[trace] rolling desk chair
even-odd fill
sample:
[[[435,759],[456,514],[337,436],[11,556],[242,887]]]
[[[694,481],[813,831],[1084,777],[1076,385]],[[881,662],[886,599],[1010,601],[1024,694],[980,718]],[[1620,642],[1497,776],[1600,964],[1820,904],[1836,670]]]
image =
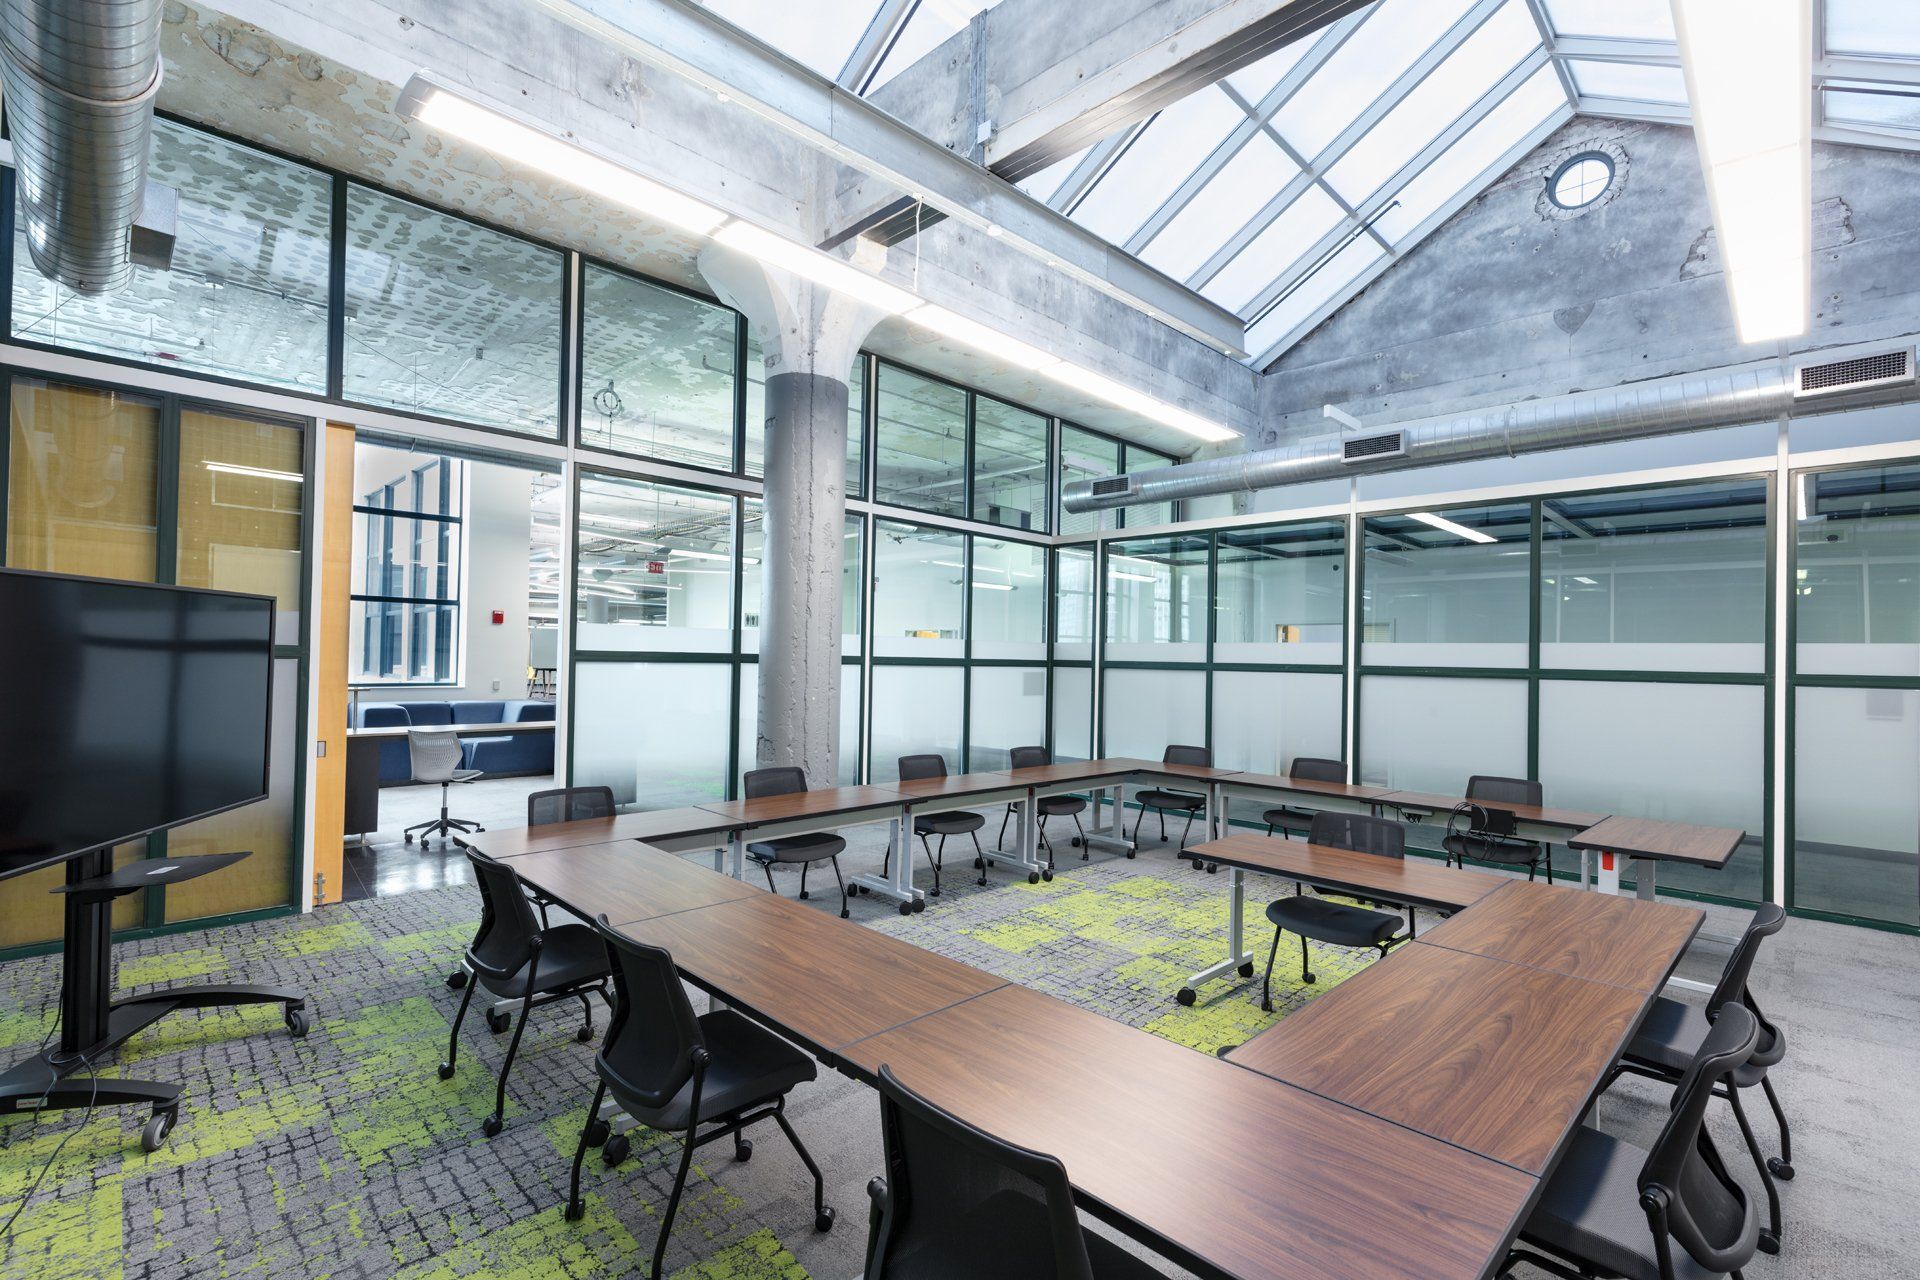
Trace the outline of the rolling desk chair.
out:
[[[1102,1237],[1082,1230],[1066,1170],[1056,1158],[1009,1144],[964,1122],[907,1089],[883,1063],[878,1074],[886,1177],[868,1183],[872,1206],[864,1280],[948,1280],[955,1277],[1000,1277],[1015,1280],[1158,1280],[1161,1272]]]
[[[451,1080],[460,1044],[460,1023],[465,1022],[474,987],[482,987],[503,1000],[519,1000],[520,1010],[493,1095],[493,1112],[479,1127],[490,1138],[501,1131],[501,1115],[507,1110],[507,1078],[533,1010],[558,1000],[578,1000],[587,1017],[573,1037],[583,1044],[593,1039],[593,1003],[586,998],[596,992],[607,1002],[607,950],[586,924],[565,924],[543,929],[533,918],[533,905],[513,868],[471,848],[466,859],[473,864],[473,880],[480,888],[480,929],[467,949],[467,968],[474,972],[447,1037],[447,1060],[440,1064],[440,1079]],[[505,1029],[507,1014],[487,1012],[487,1028],[497,1034]]]
[[[1166,839],[1165,815],[1168,811],[1185,812],[1188,820],[1180,843],[1184,847],[1195,816],[1205,809],[1206,798],[1200,794],[1161,788],[1138,791],[1136,798],[1141,806],[1140,818],[1135,821],[1134,844],[1138,843],[1140,824],[1149,808],[1155,810],[1159,817],[1161,841]],[[1169,745],[1163,753],[1163,763],[1190,765],[1206,767],[1211,765],[1211,754],[1209,748],[1196,746]]]
[[[1759,1217],[1744,1188],[1726,1169],[1705,1127],[1704,1116],[1709,1097],[1751,1058],[1761,1038],[1757,1022],[1744,1006],[1732,1002],[1725,1007],[1682,1074],[1665,1124],[1650,1150],[1644,1150],[1590,1127],[1578,1127],[1569,1149],[1544,1186],[1520,1233],[1522,1242],[1555,1255],[1552,1259],[1519,1247],[1509,1253],[1498,1273],[1505,1278],[1520,1261],[1567,1280],[1599,1274],[1634,1280],[1702,1280],[1740,1274],[1758,1249]]]
[[[436,833],[444,840],[455,830],[465,833],[483,831],[480,823],[449,817],[448,798],[451,784],[468,784],[482,776],[482,771],[459,768],[463,753],[458,735],[452,732],[416,729],[409,729],[407,734],[413,780],[422,783],[438,783],[443,788],[439,817],[407,828],[403,833],[404,843],[412,844],[415,832],[420,832],[423,846],[427,837]]]
[[[835,1211],[825,1204],[822,1172],[784,1114],[785,1098],[796,1085],[816,1079],[816,1065],[808,1055],[735,1011],[723,1008],[696,1017],[669,952],[634,941],[610,929],[603,913],[594,927],[613,976],[615,1002],[606,1038],[594,1061],[599,1081],[574,1155],[566,1219],[577,1222],[585,1215],[579,1183],[586,1148],[601,1143],[603,1163],[612,1168],[629,1155],[632,1143],[626,1135],[610,1135],[599,1110],[608,1093],[628,1116],[650,1130],[682,1134],[682,1150],[673,1187],[662,1217],[648,1275],[654,1280],[661,1276],[665,1252],[696,1147],[731,1135],[737,1162],[749,1159],[754,1147],[741,1134],[746,1127],[770,1117],[779,1125],[813,1178],[816,1231],[830,1230]],[[699,1133],[702,1123],[716,1126]]]
[[[1041,843],[1047,853],[1049,878],[1055,864],[1053,849],[1045,831],[1046,819],[1051,816],[1068,816],[1074,823],[1077,835],[1071,840],[1074,846],[1081,847],[1083,861],[1089,857],[1085,844],[1085,834],[1079,816],[1087,807],[1086,798],[1076,795],[1064,794],[1041,797],[1036,804],[1036,823]],[[1010,748],[1008,769],[1013,770],[1043,766],[1051,763],[1048,750],[1043,746],[1023,746]],[[996,843],[1003,846],[1008,821],[1014,813],[1014,804],[1008,804],[1003,815],[1003,821]]]
[[[961,810],[914,817],[913,833],[921,838],[934,874],[933,896],[940,896],[944,845],[949,835],[967,834],[972,837],[976,850],[975,865],[981,872],[976,884],[986,886],[984,853],[979,844],[977,833],[984,825],[985,816],[973,811]],[[902,781],[946,777],[947,771],[944,758],[937,754],[921,754],[899,757],[898,762],[899,775]],[[940,835],[939,853],[937,857],[929,842],[929,836]],[[886,864],[890,866],[891,849]]]
[[[1406,934],[1396,934],[1401,919],[1395,914],[1296,893],[1269,903],[1265,915],[1277,928],[1263,980],[1261,1009],[1272,1013],[1270,986],[1280,938],[1289,929],[1301,937],[1302,981],[1313,984],[1317,977],[1310,969],[1308,939],[1339,946],[1377,949],[1383,957],[1392,947],[1412,939],[1415,935],[1414,910],[1409,906]],[[1315,815],[1309,834],[1310,843],[1398,859],[1404,857],[1405,829],[1400,823],[1386,819],[1352,814],[1325,812]]]
[[[1763,1016],[1753,996],[1748,982],[1761,941],[1782,929],[1786,916],[1782,907],[1768,903],[1755,911],[1704,1007],[1657,997],[1615,1071],[1679,1083],[1723,1010],[1730,1004],[1745,1008],[1757,1023],[1759,1040],[1753,1056],[1730,1074],[1724,1092],[1758,1171],[1768,1199],[1769,1226],[1760,1233],[1759,1249],[1770,1254],[1778,1251],[1783,1221],[1776,1181],[1793,1179],[1789,1126],[1768,1072],[1785,1057],[1785,1033]],[[1779,1128],[1781,1155],[1765,1157],[1739,1099],[1742,1090],[1761,1087]]]
[[[1530,881],[1544,864],[1549,884],[1552,880],[1551,846],[1517,837],[1512,813],[1488,807],[1517,804],[1538,807],[1544,804],[1542,783],[1533,780],[1476,775],[1469,779],[1465,799],[1473,804],[1456,806],[1448,822],[1448,833],[1442,841],[1447,864],[1464,868],[1468,860],[1509,867],[1526,866]]]
[[[762,866],[771,892],[777,893],[770,868],[776,864],[798,864],[802,868],[798,898],[805,901],[809,896],[806,886],[807,869],[812,863],[823,860],[831,861],[840,889],[842,919],[849,917],[847,888],[836,858],[847,847],[844,838],[829,832],[816,832],[757,842],[747,845],[746,854]],[[800,793],[809,790],[804,770],[796,766],[777,766],[749,771],[743,777],[743,791],[746,799]]]
[[[1263,811],[1262,818],[1267,825],[1267,833],[1270,837],[1278,830],[1284,838],[1308,834],[1317,811],[1282,805]],[[1347,779],[1344,761],[1324,758],[1296,757],[1291,763],[1288,773],[1289,779],[1329,782],[1343,782]]]

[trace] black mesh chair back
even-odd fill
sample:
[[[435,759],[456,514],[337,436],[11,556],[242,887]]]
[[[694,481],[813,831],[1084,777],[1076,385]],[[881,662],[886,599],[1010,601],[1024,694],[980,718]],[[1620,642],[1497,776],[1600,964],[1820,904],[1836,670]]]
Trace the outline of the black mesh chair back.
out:
[[[469,848],[468,855],[482,899],[481,924],[467,952],[468,963],[480,977],[501,980],[520,972],[532,956],[532,938],[542,930],[534,909],[516,873],[508,865]]]
[[[806,792],[808,785],[804,769],[797,766],[775,766],[748,771],[743,777],[743,789],[745,798],[750,799]]]
[[[1343,849],[1395,858],[1404,858],[1405,830],[1403,825],[1393,820],[1356,814],[1327,812],[1315,814],[1309,834],[1309,842]]]
[[[919,754],[900,757],[898,761],[899,778],[904,781],[946,777],[947,773],[945,758],[938,754]]]
[[[1330,782],[1345,782],[1346,768],[1343,761],[1323,758],[1296,757],[1290,766],[1288,775],[1291,779]]]
[[[1024,746],[1011,748],[1009,752],[1009,769],[1027,768],[1043,766],[1050,763],[1048,749],[1043,746]]]
[[[1752,1056],[1760,1038],[1757,1020],[1738,1003],[1725,1005],[1674,1092],[1670,1114],[1637,1180],[1660,1250],[1666,1249],[1662,1226],[1703,1267],[1718,1276],[1745,1268],[1757,1250],[1760,1230],[1758,1211],[1739,1182],[1725,1168],[1704,1126],[1705,1110],[1716,1088],[1732,1088],[1728,1078]]]
[[[945,1280],[958,1276],[992,1276],[1002,1280],[1093,1280],[1094,1275],[1064,1167],[1053,1157],[1008,1144],[969,1125],[908,1090],[883,1063],[879,1077],[886,1179],[869,1186],[876,1206],[865,1280]]]
[[[1163,754],[1163,763],[1211,767],[1211,751],[1204,746],[1180,745],[1169,745]]]
[[[1780,930],[1786,919],[1784,909],[1776,904],[1765,904],[1756,910],[1707,1002],[1706,1009],[1709,1018],[1714,1020],[1728,1003],[1745,1004],[1749,981],[1761,941]]]
[[[1540,807],[1544,802],[1542,784],[1537,780],[1480,775],[1470,777],[1464,798],[1495,804],[1514,804]]]
[[[532,827],[578,820],[614,816],[616,808],[611,788],[604,786],[582,786],[536,791],[527,797],[527,826]]]
[[[704,1036],[668,951],[632,940],[610,929],[606,915],[600,915],[594,926],[607,948],[615,992],[613,1015],[595,1063],[603,1079],[616,1091],[651,1109],[665,1107],[693,1076],[695,1053],[705,1048]]]

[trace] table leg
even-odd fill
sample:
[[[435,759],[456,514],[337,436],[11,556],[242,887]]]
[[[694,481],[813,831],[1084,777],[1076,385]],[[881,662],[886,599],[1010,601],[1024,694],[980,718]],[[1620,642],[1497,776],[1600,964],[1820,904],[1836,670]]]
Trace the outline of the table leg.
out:
[[[1579,851],[1580,860],[1579,887],[1583,890],[1588,890],[1593,887],[1590,882],[1591,860],[1591,851],[1584,848]]]
[[[728,847],[729,863],[728,874],[737,879],[745,879],[745,855],[746,835],[743,830],[732,834],[729,838]]]
[[[1649,859],[1633,859],[1636,881],[1636,897],[1644,901],[1653,901],[1656,897],[1656,862]]]
[[[1197,988],[1205,983],[1237,972],[1240,977],[1250,977],[1253,972],[1253,956],[1245,949],[1244,932],[1244,890],[1245,872],[1238,868],[1230,868],[1229,939],[1229,951],[1226,959],[1189,977],[1175,998],[1183,1006],[1192,1006],[1197,1000]]]
[[[911,808],[903,805],[899,815],[889,820],[888,853],[888,873],[884,876],[868,873],[853,876],[849,883],[850,889],[884,897],[895,902],[902,916],[924,911],[926,903],[924,893],[912,885]]]
[[[1085,843],[1088,847],[1133,856],[1135,846],[1125,837],[1124,830],[1125,783],[1114,785],[1113,814],[1108,828],[1103,831],[1089,830]]]

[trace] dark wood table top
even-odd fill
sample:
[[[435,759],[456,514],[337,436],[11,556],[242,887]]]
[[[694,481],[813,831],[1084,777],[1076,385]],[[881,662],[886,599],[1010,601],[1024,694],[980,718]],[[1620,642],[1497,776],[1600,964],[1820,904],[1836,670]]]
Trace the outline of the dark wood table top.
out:
[[[1653,995],[1415,941],[1366,968],[1230,1053],[1230,1061],[1538,1176],[1544,1174],[1640,1022]]]
[[[1425,859],[1387,857],[1249,833],[1237,833],[1190,848],[1182,856],[1301,880],[1332,889],[1377,897],[1392,902],[1450,910],[1463,908],[1478,902],[1507,882],[1505,877],[1478,871],[1456,869]]]
[[[528,884],[589,920],[604,913],[615,926],[765,894],[751,885],[688,863],[679,857],[630,839],[619,842],[531,852],[516,858],[509,865]]]
[[[621,931],[640,941],[667,949],[682,972],[697,985],[762,1018],[830,1058],[846,1045],[1006,985],[1000,978],[789,899],[754,890],[746,897],[699,910],[641,920]],[[689,867],[703,876],[736,883],[702,868]]]
[[[1257,789],[1313,794],[1369,802],[1389,794],[1388,788],[1349,783],[1292,778],[1282,775],[1239,773],[1227,780],[1230,786],[1244,786]]]
[[[1744,830],[1713,827],[1651,819],[1613,816],[1596,823],[1567,841],[1570,848],[1608,851],[1633,857],[1695,864],[1719,869],[1725,865],[1745,837]]]
[[[1421,942],[1653,994],[1660,992],[1705,917],[1698,909],[1521,880],[1510,880],[1482,901],[1421,934]]]
[[[1608,815],[1538,806],[1483,800],[1474,800],[1485,808],[1512,812],[1518,821],[1577,831],[1592,827]],[[1447,813],[1460,804],[1466,802],[1466,798],[1405,791],[1390,791],[1379,797],[1382,803],[1398,808],[1430,813]]]
[[[1478,1280],[1497,1264],[1535,1189],[1535,1179],[1509,1167],[1022,987],[1010,985],[853,1045],[842,1056],[870,1076],[885,1062],[908,1087],[1005,1141],[1057,1156],[1087,1208],[1139,1234],[1158,1237],[1187,1254],[1175,1260],[1243,1280]]]
[[[1016,785],[1043,786],[1130,775],[1145,766],[1147,762],[1128,758],[1053,763],[1007,770]]]
[[[1135,772],[1147,774],[1190,779],[1198,781],[1214,781],[1238,776],[1239,771],[1220,767],[1170,763],[1139,759],[1130,761],[1135,767]]]
[[[905,798],[892,786],[852,785],[818,789],[782,795],[714,802],[700,807],[728,818],[738,820],[738,825],[753,826],[773,822],[827,816],[901,804]]]
[[[618,814],[603,818],[590,818],[538,826],[486,831],[455,836],[457,842],[498,859],[515,858],[529,853],[625,840],[660,841],[709,834],[719,837],[743,824],[706,809],[684,807],[672,809]]]
[[[895,781],[885,785],[897,790],[901,796],[911,801],[920,801],[957,797],[1018,788],[1023,785],[1006,772],[977,772],[937,778]]]

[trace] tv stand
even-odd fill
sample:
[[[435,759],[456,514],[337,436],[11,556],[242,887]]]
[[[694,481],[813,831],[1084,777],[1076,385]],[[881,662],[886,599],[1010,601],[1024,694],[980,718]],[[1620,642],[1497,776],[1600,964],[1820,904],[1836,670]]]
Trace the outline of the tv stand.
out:
[[[157,1150],[178,1120],[179,1085],[98,1076],[113,1051],[132,1036],[177,1009],[272,1003],[285,1005],[284,1020],[293,1036],[304,1036],[308,1029],[304,996],[289,988],[253,985],[204,985],[175,987],[116,999],[112,998],[111,903],[116,898],[155,886],[180,882],[223,869],[250,855],[243,852],[136,861],[114,869],[111,849],[100,849],[68,859],[65,884],[52,891],[65,896],[59,1045],[16,1064],[0,1076],[0,1116],[35,1111],[121,1105],[149,1105],[153,1110],[140,1138],[145,1151]]]

